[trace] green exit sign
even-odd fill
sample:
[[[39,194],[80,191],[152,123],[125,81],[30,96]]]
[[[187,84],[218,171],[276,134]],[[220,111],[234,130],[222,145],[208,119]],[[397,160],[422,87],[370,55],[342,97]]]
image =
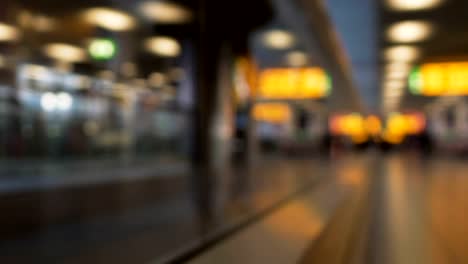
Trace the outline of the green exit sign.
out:
[[[112,59],[115,55],[117,51],[117,46],[114,40],[106,38],[96,38],[98,39],[93,39],[90,43],[88,49],[88,51],[91,57],[92,58],[96,60],[108,60]]]

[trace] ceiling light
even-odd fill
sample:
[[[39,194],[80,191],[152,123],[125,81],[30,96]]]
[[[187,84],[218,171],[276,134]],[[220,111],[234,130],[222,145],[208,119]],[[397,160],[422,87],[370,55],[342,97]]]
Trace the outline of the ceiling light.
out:
[[[87,58],[86,51],[79,47],[67,44],[61,43],[52,43],[46,45],[43,49],[44,53],[49,57],[63,62],[68,62],[73,63],[85,61]]]
[[[384,88],[385,90],[392,89],[390,90],[400,89],[404,89],[406,84],[407,83],[403,80],[391,80],[384,83]]]
[[[428,9],[438,7],[442,2],[443,4],[443,0],[386,0],[388,7],[396,11],[412,11]]]
[[[294,36],[290,33],[288,31],[282,30],[271,30],[263,34],[263,41],[264,45],[270,48],[275,49],[287,49],[293,46],[295,41]]]
[[[175,57],[181,54],[181,48],[179,43],[174,39],[169,37],[153,37],[146,40],[145,39],[144,45],[146,50],[156,55],[162,56],[165,57]]]
[[[406,43],[417,42],[425,40],[432,34],[433,28],[432,24],[428,22],[420,21],[405,21],[392,24],[387,31],[387,40],[394,42]]]
[[[186,8],[181,6],[174,3],[159,1],[147,1],[149,2],[144,2],[138,7],[143,16],[152,21],[161,23],[170,24],[176,24],[189,22],[192,18],[192,13]]]
[[[396,79],[404,79],[408,76],[408,72],[404,71],[390,71],[392,72],[387,72],[385,76],[387,80]]]
[[[124,12],[109,8],[91,8],[84,13],[84,17],[87,22],[98,26],[111,31],[125,31],[133,29],[136,25],[134,18],[128,14]]]
[[[391,61],[408,62],[413,61],[419,58],[420,54],[420,52],[418,48],[411,46],[403,45],[399,45],[401,46],[396,46],[390,47],[386,49],[384,55],[387,60]]]
[[[409,73],[411,71],[412,67],[412,65],[408,63],[402,62],[391,62],[393,63],[388,63],[385,67],[386,72],[392,72],[396,71],[401,72],[405,72]]]
[[[292,51],[294,52],[289,52],[286,56],[286,60],[288,64],[289,65],[293,67],[299,67],[304,66],[307,64],[308,60],[307,54],[303,52],[299,51]]]
[[[16,27],[2,23],[0,23],[0,42],[13,41],[17,40],[20,36],[20,34]]]

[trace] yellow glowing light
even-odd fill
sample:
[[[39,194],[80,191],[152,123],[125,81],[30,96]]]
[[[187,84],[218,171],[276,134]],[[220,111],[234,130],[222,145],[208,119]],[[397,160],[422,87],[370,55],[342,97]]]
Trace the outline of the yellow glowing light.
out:
[[[69,62],[73,63],[86,61],[87,57],[87,54],[85,50],[79,47],[67,44],[61,43],[52,43],[46,45],[43,49],[44,54],[51,58],[64,62]]]
[[[411,87],[414,92],[426,96],[457,96],[468,95],[468,62],[443,62],[439,63],[427,63],[420,66],[419,69],[418,74],[413,76],[410,83],[413,87]]]
[[[364,119],[361,115],[357,113],[352,114],[340,115],[332,117],[330,120],[330,129],[333,134],[340,135],[348,136],[354,143],[359,144],[364,142],[368,140],[369,136],[368,129],[368,123],[367,119]],[[371,127],[374,129],[376,127]]]
[[[371,115],[372,116],[368,116],[365,121],[365,126],[368,133],[374,136],[378,135],[381,133],[382,127],[381,121],[379,117]]]
[[[415,113],[403,114],[397,113],[393,113],[388,116],[385,130],[382,135],[384,140],[393,144],[398,144],[402,142],[406,136],[418,134],[422,132],[425,128],[425,118],[423,114]]]
[[[158,55],[164,57],[175,57],[181,54],[181,47],[179,43],[175,39],[168,37],[153,37],[146,40],[145,39],[144,45],[147,51],[148,51],[156,55]]]
[[[297,99],[320,98],[328,95],[330,89],[331,83],[325,71],[317,67],[313,68],[282,68],[268,69],[261,72],[259,80],[259,84],[258,97],[266,99]]]
[[[387,32],[387,39],[393,42],[406,43],[418,42],[425,40],[432,34],[432,24],[424,21],[405,21],[399,22],[394,24],[390,26]]]
[[[306,65],[308,61],[308,58],[306,53],[299,51],[292,51],[294,52],[289,52],[286,57],[286,60],[289,65],[293,67],[301,67]]]
[[[293,35],[287,31],[283,30],[279,30],[278,29],[274,30],[271,30],[263,34],[263,41],[264,45],[270,48],[275,49],[287,49],[293,46],[295,42],[295,39]]]
[[[253,116],[255,120],[260,121],[275,123],[283,123],[287,122],[291,120],[292,115],[290,107],[286,104],[276,103],[263,103],[259,104],[256,104],[252,110]]]
[[[192,13],[186,8],[174,3],[159,1],[147,1],[149,2],[144,2],[140,5],[139,9],[143,16],[152,21],[165,24],[179,24],[189,22],[192,18]]]
[[[134,18],[128,14],[124,12],[109,8],[98,7],[96,8],[92,8],[87,10],[84,14],[84,18],[87,22],[98,26],[111,31],[127,31],[133,29],[136,25]]]
[[[19,39],[20,35],[20,33],[19,31],[16,27],[2,23],[0,23],[0,42],[14,41]]]
[[[388,7],[396,11],[412,11],[429,9],[434,8],[440,5],[440,4],[444,2],[443,0],[386,0]]]
[[[385,58],[389,61],[408,62],[413,61],[419,58],[420,54],[420,52],[418,48],[412,46],[402,45],[398,45],[400,46],[396,46],[390,47],[386,49],[384,54]]]

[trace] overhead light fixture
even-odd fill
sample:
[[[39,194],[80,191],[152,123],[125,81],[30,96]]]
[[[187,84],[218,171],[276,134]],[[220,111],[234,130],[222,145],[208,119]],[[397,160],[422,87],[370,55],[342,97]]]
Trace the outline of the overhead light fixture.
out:
[[[101,7],[96,7],[98,8],[93,8],[89,9],[84,13],[84,17],[87,22],[111,31],[127,31],[133,29],[136,25],[135,19],[127,13],[120,11],[114,9]]]
[[[406,84],[405,80],[391,80],[384,83],[384,89],[389,89],[394,90],[399,89],[404,89]]]
[[[408,43],[419,42],[427,39],[431,35],[433,31],[433,27],[431,23],[423,21],[418,21],[405,21],[396,23],[390,26],[387,32],[387,39],[392,42],[403,43]]]
[[[388,63],[385,67],[385,71],[388,73],[396,71],[401,72],[405,72],[409,73],[412,69],[412,65],[408,63],[404,62],[390,62],[392,63]]]
[[[293,67],[298,67],[305,66],[308,62],[308,57],[306,53],[305,52],[297,51],[291,51],[293,52],[289,52],[286,56],[286,61],[288,64],[289,65]]]
[[[386,0],[387,4],[388,7],[393,10],[398,11],[415,11],[429,9],[434,8],[438,6],[444,2],[443,0]]]
[[[295,38],[294,37],[290,32],[284,30],[274,29],[276,30],[271,30],[263,34],[263,41],[264,45],[270,48],[275,49],[284,50],[282,49],[287,49],[293,46],[295,42]]]
[[[400,79],[404,79],[408,76],[408,72],[404,71],[391,71],[386,73],[385,78],[388,80]]]
[[[20,34],[19,30],[15,27],[7,24],[1,23],[0,24],[0,42],[3,42],[14,41],[20,38]]]
[[[51,58],[64,62],[74,63],[86,61],[87,57],[86,51],[79,47],[67,44],[61,43],[51,43],[44,46],[43,50],[44,54]]]
[[[164,57],[175,57],[181,54],[181,47],[179,43],[175,39],[168,37],[151,37],[153,38],[146,39],[144,43],[144,46],[146,50],[156,55],[158,55]]]
[[[401,45],[397,46],[393,46],[386,49],[384,53],[385,58],[389,61],[406,62],[410,62],[418,59],[420,55],[420,50],[417,48],[413,46],[404,45]]]
[[[189,22],[192,18],[192,13],[186,8],[180,5],[174,3],[162,1],[148,1],[143,3],[139,6],[139,10],[144,17],[150,20],[158,23],[171,24],[179,24]]]

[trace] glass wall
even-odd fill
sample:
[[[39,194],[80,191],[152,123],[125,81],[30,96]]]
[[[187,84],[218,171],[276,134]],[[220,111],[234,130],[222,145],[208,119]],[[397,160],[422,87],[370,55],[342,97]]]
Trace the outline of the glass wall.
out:
[[[97,167],[112,171],[123,166],[136,163],[142,166],[157,166],[171,162],[183,162],[188,159],[192,131],[191,114],[193,102],[194,66],[193,29],[194,13],[189,5],[155,1],[113,1],[112,8],[102,1],[24,1],[5,1],[0,4],[0,160],[0,176],[9,176],[34,174],[78,167],[82,175],[88,169],[95,171]]]

